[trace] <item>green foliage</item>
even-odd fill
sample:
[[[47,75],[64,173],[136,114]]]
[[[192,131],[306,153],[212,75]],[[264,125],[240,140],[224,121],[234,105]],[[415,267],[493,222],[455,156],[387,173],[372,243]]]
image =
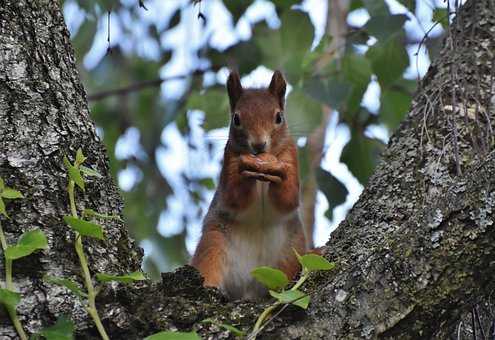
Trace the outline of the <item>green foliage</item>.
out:
[[[120,276],[106,274],[104,273],[100,273],[96,274],[96,277],[98,281],[106,283],[107,282],[112,282],[131,283],[137,281],[141,281],[146,279],[142,272],[133,272],[128,274]]]
[[[310,301],[310,297],[306,294],[298,290],[290,290],[279,293],[271,290],[269,292],[271,296],[275,298],[279,302],[283,304],[292,304],[307,310]]]
[[[326,213],[327,218],[332,219],[333,215],[333,209],[337,206],[345,202],[348,192],[345,186],[339,181],[329,172],[325,170],[320,167],[316,171],[316,178],[319,188],[323,193],[326,197],[329,204],[329,207]]]
[[[9,218],[9,217],[6,211],[6,207],[4,199],[16,199],[23,198],[23,196],[21,192],[14,189],[6,186],[2,178],[0,176],[0,214],[5,216],[5,217]]]
[[[310,272],[321,271],[331,270],[335,268],[335,263],[330,262],[323,257],[319,255],[313,254],[306,254],[302,256],[298,256],[298,259],[302,266],[304,271]]]
[[[395,90],[386,90],[381,93],[380,100],[381,104],[379,113],[381,121],[392,131],[396,129],[399,124],[403,119],[410,108],[412,98],[411,96],[403,92]]]
[[[79,168],[80,172],[85,175],[91,177],[102,178],[103,176],[95,170],[91,168],[81,165]]]
[[[253,277],[269,289],[270,295],[276,299],[276,302],[267,307],[260,315],[257,320],[249,337],[254,339],[256,336],[266,325],[265,321],[268,317],[278,306],[292,304],[307,310],[310,301],[310,297],[299,289],[309,277],[314,272],[322,270],[330,270],[334,268],[335,264],[331,263],[321,256],[314,254],[308,254],[300,256],[294,248],[293,250],[302,267],[302,275],[294,285],[290,289],[284,290],[288,283],[283,281],[287,279],[286,275],[278,269],[267,267],[261,267],[255,268],[252,272]],[[280,275],[281,272],[284,276]]]
[[[368,50],[366,57],[370,60],[373,71],[377,76],[379,84],[384,88],[388,88],[390,86],[401,77],[409,64],[407,52],[400,39],[400,35],[394,35],[383,41],[379,41]]]
[[[54,325],[46,328],[42,330],[39,334],[44,337],[48,340],[70,340],[74,339],[73,332],[74,334],[74,325],[72,321],[64,316],[60,316]]]
[[[342,73],[351,85],[351,91],[346,110],[344,111],[345,117],[353,117],[359,109],[361,101],[371,79],[372,73],[371,65],[369,60],[360,54],[349,53],[342,58]]]
[[[449,25],[449,20],[447,10],[446,8],[435,8],[433,11],[433,15],[432,20],[441,24],[441,26],[445,29],[447,29]]]
[[[367,180],[372,173],[378,161],[380,153],[383,147],[383,144],[377,140],[369,138],[360,133],[353,133],[351,139],[342,151],[341,159],[343,163],[345,163],[351,172],[362,184],[366,184]]]
[[[21,297],[19,293],[12,291],[8,289],[0,288],[0,303],[1,303],[6,306],[12,308],[14,308],[19,304]]]
[[[43,276],[43,281],[60,286],[62,286],[68,289],[80,299],[83,299],[87,297],[87,293],[83,292],[79,285],[74,281],[70,279],[57,277],[48,275]]]
[[[286,114],[289,124],[289,128],[292,134],[296,136],[308,134],[321,124],[321,103],[307,95],[301,89],[295,88],[290,93],[287,99],[286,108]]]
[[[29,255],[37,250],[44,249],[48,247],[47,239],[44,233],[40,229],[36,229],[24,233],[19,240],[15,246],[9,246],[5,251],[5,257],[8,259],[13,260],[21,258]]]
[[[251,274],[257,281],[261,283],[268,288],[272,290],[277,290],[285,288],[289,282],[289,281],[285,273],[280,270],[265,266],[261,266],[263,267],[258,267],[252,270]]]
[[[84,191],[85,189],[85,184],[83,179],[78,165],[72,165],[67,158],[64,155],[63,162],[66,167],[67,168],[70,179],[75,182],[75,183],[80,189]]]
[[[63,219],[72,229],[76,231],[81,235],[99,239],[104,240],[103,228],[100,225],[71,216],[64,216]]]
[[[195,109],[203,111],[205,114],[205,121],[203,127],[208,131],[214,129],[223,127],[227,125],[229,121],[229,101],[224,89],[214,88],[216,89],[209,89],[203,93],[195,92],[190,95],[186,107],[188,109]]]
[[[285,75],[291,83],[297,83],[303,72],[304,59],[310,48],[313,40],[314,30],[308,15],[303,12],[295,10],[284,10],[281,16],[281,28],[278,30],[270,30],[265,24],[259,24],[255,26],[253,33],[253,38],[261,53],[263,64],[272,69],[281,69],[285,71]]]
[[[202,339],[198,336],[196,332],[161,332],[154,334],[147,337],[143,340],[200,340]]]

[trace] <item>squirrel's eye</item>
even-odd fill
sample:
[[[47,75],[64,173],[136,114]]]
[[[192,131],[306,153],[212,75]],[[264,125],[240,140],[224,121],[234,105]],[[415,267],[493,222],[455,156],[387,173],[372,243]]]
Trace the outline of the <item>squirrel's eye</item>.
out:
[[[235,113],[234,112],[233,118],[233,122],[236,127],[239,127],[241,124],[239,114]]]
[[[281,112],[277,112],[275,119],[275,123],[277,124],[281,124],[283,121],[283,113]]]

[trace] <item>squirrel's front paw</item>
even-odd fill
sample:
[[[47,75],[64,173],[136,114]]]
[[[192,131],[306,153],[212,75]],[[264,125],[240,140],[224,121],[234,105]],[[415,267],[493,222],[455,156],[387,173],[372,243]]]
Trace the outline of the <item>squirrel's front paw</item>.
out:
[[[243,170],[240,175],[246,178],[254,179],[267,182],[276,183],[281,183],[282,179],[278,176],[266,174],[248,170]]]
[[[246,171],[251,172],[262,174],[271,177],[278,177],[282,179],[285,178],[285,169],[283,165],[276,157],[271,154],[267,153],[263,153],[255,156],[250,154],[246,155],[240,155],[240,172]]]

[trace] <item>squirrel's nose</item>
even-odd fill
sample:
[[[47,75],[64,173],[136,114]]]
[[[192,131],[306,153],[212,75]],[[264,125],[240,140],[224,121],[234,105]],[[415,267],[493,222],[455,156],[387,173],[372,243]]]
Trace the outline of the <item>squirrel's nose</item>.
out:
[[[256,155],[262,153],[266,150],[266,142],[261,142],[263,143],[255,143],[251,144],[251,146],[253,153],[254,154]]]

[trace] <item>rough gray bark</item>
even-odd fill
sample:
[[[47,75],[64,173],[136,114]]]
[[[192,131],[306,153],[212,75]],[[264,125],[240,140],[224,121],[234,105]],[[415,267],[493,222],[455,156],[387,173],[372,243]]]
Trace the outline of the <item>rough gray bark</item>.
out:
[[[431,68],[416,96],[410,113],[391,140],[380,164],[358,202],[327,244],[326,258],[337,263],[336,271],[316,275],[306,286],[313,299],[309,311],[289,309],[267,327],[261,337],[269,339],[399,338],[404,339],[446,338],[459,316],[481,297],[490,293],[494,276],[495,152],[493,131],[495,118],[495,0],[469,1],[461,10],[440,57]],[[66,180],[60,160],[64,153],[72,154],[79,145],[92,157],[88,161],[106,174],[106,160],[88,117],[83,91],[77,77],[67,34],[55,2],[7,2],[0,0],[0,76],[1,176],[25,193],[27,199],[10,204],[11,221],[6,222],[10,241],[31,225],[40,226],[50,234],[50,250],[27,260],[29,265],[15,267],[15,280],[32,304],[23,303],[20,309],[23,321],[29,320],[29,331],[53,320],[53,315],[64,308],[78,320],[86,319],[70,297],[39,282],[43,271],[62,272],[75,277],[78,270],[68,231],[59,218],[67,213]],[[143,283],[132,287],[106,287],[97,298],[103,321],[112,338],[138,339],[160,330],[194,328],[207,338],[227,338],[228,334],[217,327],[201,323],[204,318],[213,318],[249,330],[263,305],[244,302],[228,302],[215,290],[201,288],[201,279],[193,269],[185,267],[174,273],[164,274],[160,284]],[[122,225],[108,225],[108,244],[91,242],[93,269],[120,272],[134,268],[137,260]],[[85,205],[108,212],[118,211],[120,203],[110,179],[106,177],[104,181],[90,183]],[[79,321],[78,335],[86,340],[97,336],[90,323]],[[8,320],[2,316],[1,335],[13,335]]]
[[[72,316],[82,328],[88,321],[85,311],[67,290],[45,283],[41,279],[44,274],[69,277],[81,282],[79,262],[73,248],[74,234],[63,222],[62,216],[70,214],[66,188],[68,180],[62,159],[65,154],[72,160],[79,146],[89,158],[87,162],[103,174],[105,178],[89,181],[84,199],[80,192],[75,193],[81,209],[85,207],[109,214],[120,214],[123,205],[120,196],[109,174],[106,153],[96,133],[87,106],[85,93],[76,70],[73,52],[58,1],[0,0],[0,175],[8,185],[21,191],[26,198],[9,202],[7,208],[11,220],[0,217],[9,244],[15,243],[23,232],[35,228],[40,228],[48,235],[49,249],[14,262],[14,282],[23,297],[18,309],[21,321],[28,332],[37,331],[40,327],[53,324],[57,316],[63,313]],[[141,261],[141,254],[134,245],[122,223],[113,221],[105,223],[106,241],[85,241],[86,252],[92,272],[123,273],[138,269]],[[1,307],[0,316],[0,339],[18,338],[6,314]],[[0,263],[0,279],[5,281],[3,254]]]

